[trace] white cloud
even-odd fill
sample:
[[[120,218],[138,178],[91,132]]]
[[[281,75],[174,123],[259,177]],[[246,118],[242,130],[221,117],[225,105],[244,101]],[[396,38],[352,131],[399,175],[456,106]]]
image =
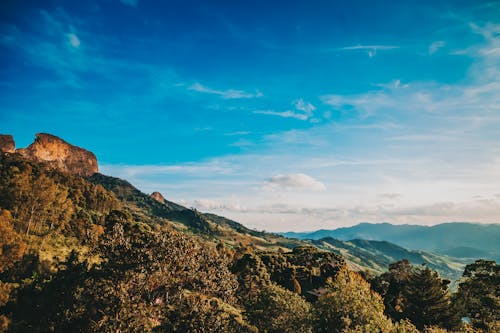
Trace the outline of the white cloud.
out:
[[[273,176],[267,180],[267,184],[273,188],[277,187],[282,188],[301,188],[319,191],[325,191],[326,187],[323,183],[317,180],[312,177],[302,173],[297,173],[293,174],[280,174]]]
[[[338,48],[338,50],[345,51],[366,51],[368,56],[371,58],[375,57],[377,55],[377,51],[382,50],[380,51],[392,50],[400,48],[399,46],[391,45],[356,45],[354,46],[349,46]]]
[[[75,48],[79,48],[81,43],[78,37],[73,33],[69,33],[68,35],[67,33],[68,40],[71,45]]]
[[[429,55],[431,55],[435,53],[441,48],[445,46],[447,44],[443,41],[435,41],[429,45],[428,51]]]
[[[100,166],[100,169],[107,174],[128,179],[148,175],[148,176],[171,175],[184,175],[188,174],[203,175],[228,174],[233,172],[232,166],[227,161],[217,160],[212,160],[201,163],[188,163],[176,165],[104,165]]]
[[[310,116],[315,109],[316,111],[316,107],[310,103],[305,101],[301,98],[294,102],[295,108],[298,110],[302,111],[306,114]]]
[[[317,119],[312,119],[316,107],[312,104],[300,98],[300,99],[293,101],[292,104],[296,110],[277,111],[273,110],[256,110],[252,113],[259,114],[270,115],[277,116],[285,118],[293,118],[304,121],[309,120],[312,122],[317,122]]]
[[[248,209],[238,203],[220,202],[210,199],[197,199],[192,202],[192,206],[197,209],[202,211],[206,211],[223,210],[237,212],[244,212]]]
[[[290,110],[284,111],[263,110],[256,110],[252,113],[258,114],[269,115],[277,116],[285,118],[293,118],[305,121],[306,120],[308,120],[309,116],[305,114],[301,113],[298,113]]]
[[[349,46],[340,48],[340,50],[389,50],[401,48],[399,46],[391,45],[357,45],[355,46]]]
[[[392,200],[400,198],[402,195],[399,193],[381,193],[380,196],[381,197],[383,198]]]
[[[197,82],[192,85],[188,87],[188,90],[196,91],[196,92],[212,94],[220,96],[225,99],[235,99],[256,98],[263,96],[262,92],[250,93],[240,90],[228,89],[230,90],[217,90],[204,86]]]

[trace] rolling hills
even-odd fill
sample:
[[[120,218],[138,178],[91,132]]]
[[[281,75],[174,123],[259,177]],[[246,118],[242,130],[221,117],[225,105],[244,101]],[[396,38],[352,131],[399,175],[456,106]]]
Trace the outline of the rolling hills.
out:
[[[300,239],[312,239],[316,240],[329,237],[345,241],[360,239],[380,241],[387,241],[412,250],[423,250],[465,259],[473,259],[482,258],[500,261],[500,224],[456,223],[445,223],[432,226],[410,225],[394,225],[387,223],[376,224],[366,223],[361,223],[352,227],[342,228],[331,230],[321,230],[305,233],[283,233],[284,236]]]

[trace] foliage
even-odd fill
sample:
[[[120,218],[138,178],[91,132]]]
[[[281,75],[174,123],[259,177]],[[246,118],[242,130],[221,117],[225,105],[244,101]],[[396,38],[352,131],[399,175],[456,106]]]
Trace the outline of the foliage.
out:
[[[394,324],[394,333],[420,333],[420,331],[412,324],[410,320],[406,319],[404,319]]]
[[[78,176],[66,174],[58,171],[45,168],[44,165],[32,163],[10,154],[0,154],[0,208],[9,210],[12,216],[13,224],[17,232],[29,235],[45,236],[55,231],[68,235],[72,234],[81,237],[86,231],[74,229],[75,225],[69,221],[80,221],[85,214],[88,218],[84,227],[89,227],[93,222],[97,222],[112,210],[121,207],[115,196],[100,185],[93,184]]]
[[[407,287],[405,291],[405,304],[404,313],[406,317],[410,319],[417,328],[422,329],[426,326],[434,325],[445,328],[454,328],[460,323],[452,308],[450,294],[448,288],[449,280],[444,280],[440,278],[438,273],[426,267],[418,267],[413,272],[409,278]]]
[[[408,286],[410,276],[413,274],[413,267],[408,260],[403,260],[390,264],[387,272],[377,277],[371,281],[373,289],[381,295],[384,299],[385,311],[386,314],[395,321],[399,321],[406,318],[404,311],[406,299],[405,298],[405,293]]]
[[[469,317],[473,326],[484,330],[493,332],[499,328],[500,324],[500,266],[494,261],[482,260],[479,260],[466,266],[455,297],[455,302],[462,315]]]
[[[8,269],[12,268],[15,263],[21,259],[27,247],[21,236],[15,231],[12,224],[12,220],[10,212],[6,210],[0,211],[0,273]]]
[[[327,280],[334,277],[346,264],[342,257],[331,252],[321,251],[312,246],[299,246],[294,248],[291,252],[279,253],[281,252],[260,252],[259,254],[269,273],[272,281],[287,289],[303,296],[312,301],[316,298],[309,292],[324,286]]]
[[[247,301],[247,314],[250,322],[265,332],[311,332],[311,305],[300,296],[271,282],[255,298]]]
[[[388,332],[393,329],[391,321],[383,314],[384,308],[382,298],[376,293],[371,290],[369,283],[362,279],[359,274],[343,269],[335,278],[327,284],[328,293],[320,297],[318,301],[314,304],[314,326],[316,332]]]
[[[162,326],[158,327],[158,331],[164,330],[168,332],[206,332],[209,328],[211,332],[219,333],[234,332],[240,332],[245,333],[258,332],[257,328],[245,322],[241,310],[228,304],[217,298],[208,298],[202,294],[196,293],[186,293],[178,307],[172,309],[168,315],[172,319]]]
[[[379,292],[384,299],[385,309],[385,313],[395,321],[399,321],[405,319],[409,319],[418,329],[422,330],[426,326],[436,325],[445,328],[455,328],[459,323],[459,319],[454,310],[451,301],[451,296],[448,288],[449,280],[441,279],[438,273],[426,267],[414,267],[406,260],[402,260],[390,265],[387,272],[372,280],[372,285],[375,291]]]

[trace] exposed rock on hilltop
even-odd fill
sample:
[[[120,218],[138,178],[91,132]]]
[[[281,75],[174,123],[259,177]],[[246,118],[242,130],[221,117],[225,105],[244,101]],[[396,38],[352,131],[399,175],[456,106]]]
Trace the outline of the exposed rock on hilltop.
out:
[[[9,153],[13,153],[15,150],[15,143],[13,139],[12,135],[6,135],[0,134],[0,152],[6,153],[5,152]]]
[[[163,204],[165,204],[166,200],[160,192],[154,192],[149,196],[153,199]]]
[[[91,152],[76,146],[72,145],[57,137],[49,134],[42,133],[38,133],[33,143],[26,148],[15,149],[15,145],[14,141],[10,135],[0,135],[0,152],[18,153],[27,159],[36,162],[42,162],[47,164],[62,171],[83,176],[90,176],[98,172],[98,166],[96,156]]]

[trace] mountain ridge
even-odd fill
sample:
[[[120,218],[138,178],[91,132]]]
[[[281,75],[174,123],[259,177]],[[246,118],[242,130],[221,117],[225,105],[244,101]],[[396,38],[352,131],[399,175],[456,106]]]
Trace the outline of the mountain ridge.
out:
[[[387,241],[412,250],[423,250],[463,258],[485,257],[496,260],[500,259],[500,250],[498,243],[500,236],[500,224],[483,224],[468,222],[447,222],[431,226],[417,225],[395,225],[388,223],[368,223],[364,222],[354,226],[334,229],[322,229],[312,232],[298,233],[294,232],[280,233],[285,236],[300,239],[319,239],[330,237],[345,241],[349,241],[353,239],[362,239],[380,241]]]
[[[98,166],[97,159],[94,153],[80,147],[73,145],[54,135],[45,133],[36,133],[34,142],[25,148],[16,148],[14,138],[10,135],[0,134],[0,152],[5,153],[12,153],[19,154],[29,160],[40,163],[44,163],[55,169],[72,174],[76,174],[82,176],[90,176],[98,172]]]

